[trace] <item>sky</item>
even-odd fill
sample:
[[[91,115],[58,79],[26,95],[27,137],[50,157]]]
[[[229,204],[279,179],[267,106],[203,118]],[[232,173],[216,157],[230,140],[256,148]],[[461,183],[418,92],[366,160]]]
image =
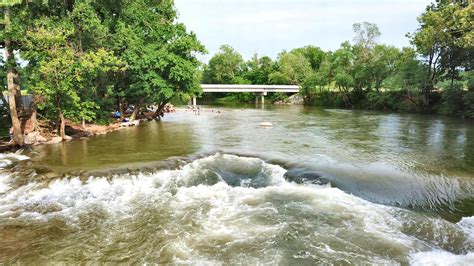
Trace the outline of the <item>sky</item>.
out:
[[[208,50],[208,54],[199,57],[201,61],[206,62],[216,53],[222,44],[228,44],[235,48],[246,60],[256,53],[260,56],[269,56],[275,59],[282,50],[287,50],[308,45],[314,45],[320,47],[324,50],[336,50],[342,42],[353,40],[352,24],[365,21],[377,24],[382,34],[378,41],[399,47],[410,46],[409,40],[404,36],[409,32],[414,32],[418,28],[417,18],[431,1],[427,0],[174,0],[179,14],[178,21],[183,22],[189,31],[193,31]]]

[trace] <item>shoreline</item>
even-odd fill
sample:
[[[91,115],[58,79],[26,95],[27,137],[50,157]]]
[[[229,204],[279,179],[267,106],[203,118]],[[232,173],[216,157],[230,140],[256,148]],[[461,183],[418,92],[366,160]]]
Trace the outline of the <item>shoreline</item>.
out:
[[[102,135],[129,127],[136,126],[142,122],[157,119],[153,112],[141,112],[135,121],[120,122],[114,117],[115,121],[107,125],[100,125],[95,123],[87,124],[74,123],[70,120],[66,120],[66,134],[64,139],[60,136],[58,134],[57,130],[53,130],[50,128],[45,127],[38,131],[30,132],[24,136],[24,146],[14,145],[10,140],[4,139],[0,139],[0,154],[7,151],[14,152],[22,148],[47,144],[56,144],[67,141],[95,136]],[[167,104],[161,113],[171,113],[176,111],[176,108],[171,104]]]
[[[65,136],[65,139],[63,139],[59,136],[50,132],[45,132],[41,133],[36,131],[30,133],[25,136],[25,141],[28,137],[34,142],[26,144],[23,146],[14,145],[11,141],[4,140],[0,140],[0,153],[7,152],[14,152],[20,149],[27,147],[42,145],[56,144],[69,141],[75,139],[87,138],[94,136],[103,135],[129,127],[138,126],[142,122],[148,119],[139,119],[132,122],[118,122],[112,123],[108,125],[86,124],[84,129],[81,124],[71,123],[69,122],[66,126],[69,134]]]

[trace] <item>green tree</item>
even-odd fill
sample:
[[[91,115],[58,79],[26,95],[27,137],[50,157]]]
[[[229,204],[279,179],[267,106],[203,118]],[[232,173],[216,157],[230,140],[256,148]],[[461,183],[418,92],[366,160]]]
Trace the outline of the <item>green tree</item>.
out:
[[[270,57],[266,56],[258,58],[259,56],[255,55],[246,63],[246,67],[243,75],[245,79],[251,82],[251,84],[269,84],[269,76],[275,69],[274,63]]]
[[[425,75],[425,68],[421,62],[417,59],[417,55],[415,50],[411,48],[403,48],[396,63],[395,69],[395,73],[393,76],[393,83],[392,87],[396,89],[402,89],[407,91],[408,93],[413,92],[417,92],[422,87]]]
[[[107,20],[109,31],[113,33],[111,48],[115,53],[127,66],[126,71],[119,76],[114,87],[114,91],[124,110],[128,103],[136,105],[131,120],[135,119],[141,107],[148,103],[159,106],[155,116],[159,117],[165,105],[174,97],[179,97],[184,100],[189,99],[191,95],[196,95],[200,91],[197,69],[199,65],[196,54],[205,52],[204,46],[197,40],[195,34],[187,32],[185,26],[181,23],[176,23],[176,12],[172,1],[134,0],[125,0],[117,2],[111,1],[100,2],[100,12],[111,15]]]
[[[373,55],[370,68],[371,80],[373,82],[373,86],[377,92],[380,92],[380,88],[381,88],[384,81],[395,73],[397,65],[398,60],[400,57],[400,50],[393,46],[389,46],[381,44],[377,44],[373,50]]]
[[[269,75],[269,79],[271,83],[278,84],[276,83],[285,84],[302,84],[307,77],[313,73],[310,62],[305,58],[305,56],[298,52],[295,53],[291,52],[283,52],[278,56],[277,67],[278,71],[275,72]]]
[[[53,16],[36,18],[34,25],[27,32],[27,37],[23,45],[23,56],[36,66],[32,74],[36,79],[31,89],[38,96],[44,100],[40,105],[46,116],[56,121],[61,137],[65,139],[65,127],[66,119],[77,121],[89,121],[96,118],[96,114],[100,107],[98,99],[107,97],[102,91],[113,83],[102,78],[108,73],[118,71],[121,63],[113,53],[102,48],[97,48],[98,44],[91,41],[100,35],[96,30],[89,30],[93,24],[99,25],[100,21],[92,9],[85,7],[81,1],[71,7],[70,14],[77,14],[75,8],[77,6],[80,12],[86,9],[90,11],[86,19],[77,24],[76,20],[67,15],[61,17]]]
[[[367,22],[363,22],[361,23],[357,23],[353,24],[353,31],[356,35],[354,38],[354,42],[357,46],[361,46],[363,49],[368,50],[372,49],[376,44],[377,43],[377,39],[381,34],[376,24]]]
[[[208,65],[204,72],[204,82],[214,84],[231,84],[236,77],[241,75],[244,62],[242,56],[229,45],[221,45],[219,52],[214,55],[210,60]]]
[[[354,89],[360,93],[365,88],[370,91],[374,85],[374,79],[376,67],[374,61],[374,50],[377,44],[377,39],[381,34],[376,24],[366,22],[358,23],[353,24],[353,30],[355,34],[354,40],[354,44],[352,47],[353,60],[352,71],[351,71],[354,82]]]
[[[308,61],[310,64],[312,69],[315,71],[319,70],[320,66],[323,61],[325,56],[325,52],[320,48],[315,46],[310,45],[301,48],[297,48],[293,50],[292,49],[292,53],[299,53],[303,55]]]
[[[423,14],[418,19],[420,25],[419,29],[412,34],[407,35],[411,38],[411,42],[416,46],[418,52],[425,60],[427,71],[423,87],[423,91],[425,98],[425,106],[429,106],[429,102],[431,92],[435,86],[443,77],[447,72],[453,82],[459,71],[459,67],[465,67],[472,64],[473,59],[474,33],[474,6],[471,1],[453,1],[441,0],[428,6]]]

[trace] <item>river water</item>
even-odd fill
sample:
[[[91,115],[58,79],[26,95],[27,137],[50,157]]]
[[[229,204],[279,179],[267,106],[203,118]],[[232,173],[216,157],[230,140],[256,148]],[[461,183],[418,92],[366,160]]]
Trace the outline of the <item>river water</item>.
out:
[[[263,108],[230,108],[209,106],[199,115],[183,110],[165,116],[162,122],[150,122],[104,135],[55,145],[39,146],[13,154],[0,154],[0,263],[42,264],[47,263],[127,263],[254,264],[307,265],[324,263],[337,264],[443,264],[474,265],[474,122],[446,117],[320,109],[297,106],[267,106]],[[259,127],[262,121],[272,122],[273,127]]]

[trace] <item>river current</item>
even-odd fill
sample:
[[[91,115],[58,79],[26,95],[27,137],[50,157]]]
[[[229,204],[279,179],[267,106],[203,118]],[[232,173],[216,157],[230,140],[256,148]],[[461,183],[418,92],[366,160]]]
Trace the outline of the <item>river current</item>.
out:
[[[52,145],[39,146],[12,154],[0,154],[0,264],[91,263],[233,264],[310,265],[325,263],[334,264],[436,264],[474,265],[474,122],[446,117],[320,109],[297,106],[269,106],[263,108],[206,106],[200,115],[183,110],[165,116],[162,122],[146,122],[135,128],[128,128],[104,135]],[[260,122],[271,122],[273,127],[260,127]]]

